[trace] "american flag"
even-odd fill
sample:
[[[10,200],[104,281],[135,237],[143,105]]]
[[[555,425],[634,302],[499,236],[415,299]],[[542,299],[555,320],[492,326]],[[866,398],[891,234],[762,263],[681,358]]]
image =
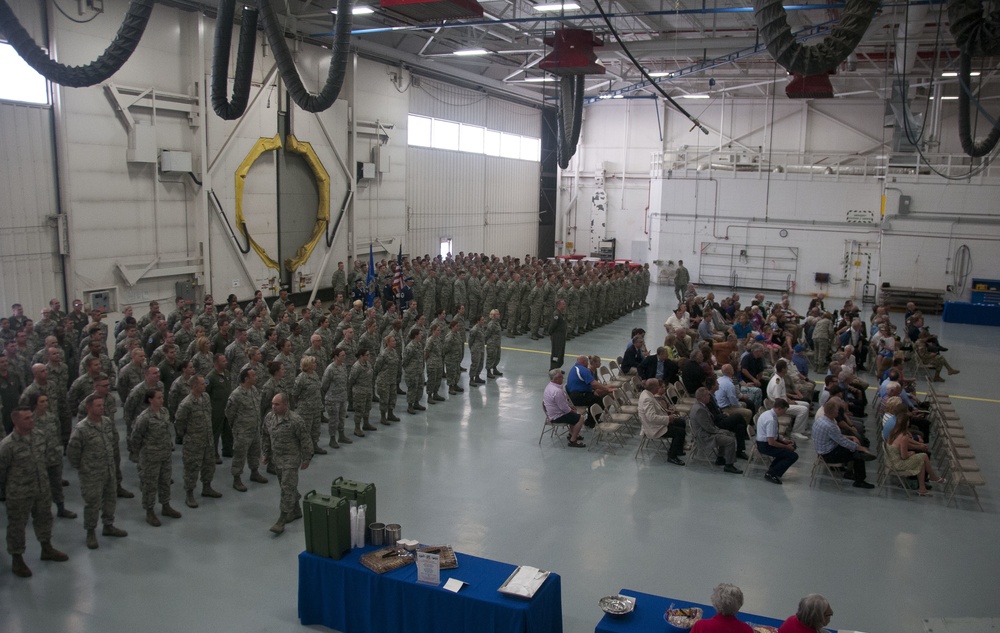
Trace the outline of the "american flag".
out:
[[[401,291],[403,282],[402,263],[402,254],[401,245],[400,243],[399,252],[397,258],[396,266],[392,282],[392,290],[397,299],[401,301]]]

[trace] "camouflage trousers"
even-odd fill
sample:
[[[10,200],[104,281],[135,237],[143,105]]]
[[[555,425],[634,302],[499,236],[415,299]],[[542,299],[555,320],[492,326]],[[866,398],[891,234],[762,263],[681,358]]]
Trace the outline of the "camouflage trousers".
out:
[[[380,410],[382,414],[387,414],[395,408],[397,397],[397,385],[389,381],[384,384],[377,385],[377,393],[379,398]]]
[[[231,466],[231,473],[234,477],[242,475],[245,466],[249,466],[251,472],[257,471],[260,465],[261,451],[261,441],[258,429],[251,427],[233,429],[233,456]]]
[[[215,471],[215,450],[211,443],[185,439],[182,451],[184,490],[194,490],[199,478],[204,485],[210,485],[214,477]]]
[[[284,468],[276,467],[280,490],[280,511],[282,515],[287,516],[291,514],[297,507],[301,495],[298,493],[299,467]]]
[[[407,402],[408,406],[413,406],[420,403],[422,395],[423,383],[423,375],[407,375],[406,378]]]
[[[62,483],[63,477],[63,464],[60,459],[60,462],[47,468],[51,498],[52,502],[58,504],[62,504],[64,500],[64,496]]]
[[[143,508],[147,510],[153,509],[158,497],[160,504],[166,504],[170,503],[171,479],[171,458],[169,454],[165,458],[147,459],[141,459],[140,478],[141,500]]]
[[[471,362],[469,371],[470,377],[480,377],[484,364],[484,354],[482,349],[477,350],[472,350],[471,355]]]
[[[361,425],[368,422],[372,405],[372,395],[369,393],[362,396],[355,396],[354,401],[354,420],[356,425]]]
[[[19,555],[24,553],[26,548],[26,528],[28,520],[32,519],[35,535],[39,542],[47,542],[51,540],[53,523],[53,516],[51,510],[52,499],[46,491],[41,494],[31,497],[14,499],[8,498],[6,502],[8,521],[6,538],[8,554]]]
[[[84,530],[92,530],[96,529],[99,514],[104,525],[110,525],[114,523],[117,498],[117,480],[108,472],[106,476],[98,479],[81,481],[81,493],[84,503]]]
[[[331,439],[336,437],[338,431],[343,431],[347,412],[347,405],[346,401],[327,400],[325,404],[327,415],[329,422],[329,431]]]
[[[444,371],[444,367],[433,367],[427,366],[427,378],[426,387],[428,395],[431,395],[437,392],[440,388],[441,382],[443,378]]]

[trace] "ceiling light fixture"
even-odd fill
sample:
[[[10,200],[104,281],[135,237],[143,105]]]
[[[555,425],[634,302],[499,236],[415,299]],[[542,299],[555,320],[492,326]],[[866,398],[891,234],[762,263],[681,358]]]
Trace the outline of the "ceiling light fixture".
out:
[[[653,72],[649,73],[649,76],[654,78],[665,77],[674,77],[674,72],[660,71],[658,72]]]
[[[955,72],[942,72],[941,77],[957,77],[959,73]],[[975,76],[980,76],[981,72],[977,71],[970,72],[970,76],[977,77]]]
[[[523,80],[523,82],[528,83],[534,83],[551,82],[555,80],[553,77],[543,76],[538,77],[528,77]]]
[[[683,98],[688,99],[709,99],[710,97],[709,95],[705,94],[690,94],[686,95],[683,95]]]
[[[564,3],[539,4],[533,7],[535,11],[542,12],[576,11],[581,9],[580,5],[575,2],[568,2]]]
[[[360,5],[352,8],[352,15],[364,15],[373,14],[374,10],[372,7],[364,5]],[[333,9],[329,12],[332,14],[337,14],[337,9]]]
[[[489,51],[482,49],[468,49],[462,50],[453,51],[452,54],[458,56],[470,56],[485,55],[489,54]]]

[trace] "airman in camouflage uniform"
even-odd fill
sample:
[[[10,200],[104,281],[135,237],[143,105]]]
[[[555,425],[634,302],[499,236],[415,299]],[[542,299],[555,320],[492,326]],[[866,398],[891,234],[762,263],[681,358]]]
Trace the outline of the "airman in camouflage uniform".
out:
[[[425,363],[427,378],[426,386],[429,404],[433,404],[446,400],[437,393],[440,388],[444,373],[444,338],[441,334],[441,327],[435,325],[430,328],[430,334],[427,338],[425,345]]]
[[[501,350],[501,336],[502,332],[500,324],[500,312],[495,309],[490,312],[490,319],[485,328],[486,363],[487,373],[487,378],[494,378],[504,375],[498,370],[497,366],[500,360]]]
[[[519,273],[514,273],[512,280],[508,286],[507,302],[506,307],[506,320],[508,336],[513,337],[519,335],[520,313],[523,290]]]
[[[472,268],[466,282],[467,290],[467,296],[470,320],[477,321],[483,313],[483,289],[479,274],[476,268]]]
[[[486,381],[481,378],[481,373],[484,365],[485,345],[485,319],[481,315],[470,330],[468,337],[468,344],[471,356],[470,375],[470,386],[475,386],[486,384]]]
[[[55,416],[49,409],[48,395],[37,393],[29,397],[28,407],[33,413],[34,422],[32,434],[35,438],[36,445],[44,446],[45,452],[42,457],[46,469],[51,497],[52,501],[57,505],[57,517],[71,519],[76,518],[77,514],[66,509],[64,504],[63,481],[63,455],[59,424]]]
[[[408,336],[409,340],[405,348],[402,361],[407,390],[407,412],[413,414],[426,409],[420,402],[424,384],[424,356],[423,331],[418,327],[414,327],[409,330]]]
[[[285,369],[282,380],[279,386],[281,391],[285,393],[290,393],[294,385],[294,382],[298,372],[299,357],[296,357],[292,349],[292,341],[285,339],[279,346],[280,351],[274,360],[283,364]]]
[[[155,512],[154,505],[158,498],[161,505],[163,515],[172,518],[181,518],[181,514],[170,506],[171,480],[171,456],[175,435],[170,422],[168,412],[164,405],[164,395],[162,389],[152,389],[146,392],[145,399],[147,407],[137,418],[129,440],[130,453],[136,453],[139,457],[142,507],[146,510],[146,520],[152,527],[159,527],[161,523]]]
[[[365,437],[364,431],[374,431],[378,429],[368,422],[372,403],[373,381],[374,374],[369,361],[370,354],[367,348],[360,348],[356,354],[357,360],[351,368],[347,385],[353,399],[355,418],[355,425],[354,436]]]
[[[114,526],[116,503],[116,453],[120,440],[116,426],[104,415],[104,398],[92,393],[84,402],[88,416],[76,425],[67,448],[67,458],[71,466],[79,471],[81,492],[84,502],[84,526],[87,536],[87,548],[95,549],[99,547],[95,532],[99,513],[104,525],[103,536],[125,537],[128,533]]]
[[[380,406],[380,422],[388,426],[391,421],[401,421],[394,413],[398,384],[398,374],[400,363],[400,358],[397,351],[397,340],[395,336],[389,335],[384,338],[384,348],[377,358],[373,369],[375,376],[375,384]]]
[[[13,432],[0,442],[0,492],[4,493],[8,517],[7,536],[7,548],[13,559],[12,572],[21,577],[31,577],[31,572],[23,560],[26,544],[26,528],[29,517],[33,517],[33,528],[42,548],[41,560],[66,561],[69,557],[51,546],[53,518],[50,507],[52,502],[46,468],[46,455],[53,450],[58,451],[61,444],[49,446],[55,437],[44,437],[33,432],[34,421],[30,410],[19,407],[12,413]]]
[[[234,442],[231,468],[234,489],[245,493],[247,489],[241,478],[245,466],[249,466],[251,472],[250,481],[258,483],[267,483],[267,479],[258,472],[261,452],[260,435],[261,416],[259,395],[256,390],[256,371],[248,369],[240,373],[240,385],[229,396],[225,409],[225,418],[231,423]]]
[[[235,338],[226,348],[224,353],[226,357],[228,366],[233,369],[231,377],[234,382],[232,386],[234,389],[238,386],[235,381],[238,377],[237,373],[248,361],[247,351],[248,345],[248,333],[245,327],[237,327]]]
[[[348,391],[347,386],[348,376],[350,370],[345,361],[347,352],[343,349],[336,349],[333,354],[333,359],[324,372],[321,383],[321,393],[329,422],[330,446],[335,449],[340,448],[340,444],[349,444],[353,443],[344,432],[344,427],[347,410]]]
[[[295,381],[290,399],[293,410],[301,417],[312,440],[312,451],[316,454],[324,455],[328,452],[319,446],[319,440],[321,433],[323,406],[323,400],[321,392],[321,377],[316,373],[317,363],[316,358],[311,356],[304,356],[300,362],[301,372]]]
[[[468,288],[465,270],[460,270],[453,284],[452,299],[452,304],[457,310],[457,306],[462,305],[467,305],[469,297],[468,294]]]
[[[221,494],[213,489],[211,484],[215,473],[215,452],[212,433],[212,409],[211,400],[206,391],[205,379],[200,376],[193,376],[190,380],[190,393],[180,402],[175,415],[175,432],[182,440],[183,481],[186,494],[185,504],[189,507],[196,509],[199,505],[194,496],[195,486],[200,478],[202,485],[201,497],[220,498]]]
[[[280,535],[284,530],[285,524],[302,517],[298,489],[298,470],[307,468],[312,455],[315,442],[310,436],[307,425],[299,415],[289,410],[287,395],[281,392],[272,398],[272,410],[265,416],[262,437],[263,459],[265,464],[273,464],[277,473],[280,489],[279,518],[269,531]]]
[[[545,288],[543,279],[539,277],[529,292],[527,300],[529,304],[529,316],[530,320],[529,325],[531,340],[539,340],[538,332],[542,325],[541,319],[542,319],[544,308]]]
[[[465,391],[459,384],[461,362],[464,356],[464,349],[463,334],[461,330],[462,324],[456,317],[451,323],[449,332],[445,337],[443,347],[445,370],[450,396]]]

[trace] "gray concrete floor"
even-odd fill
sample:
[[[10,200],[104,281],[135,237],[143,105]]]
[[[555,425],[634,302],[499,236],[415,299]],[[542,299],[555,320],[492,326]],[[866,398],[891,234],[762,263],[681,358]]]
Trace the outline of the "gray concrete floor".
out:
[[[326,490],[336,475],[378,484],[380,520],[401,523],[405,537],[453,545],[458,551],[557,571],[563,577],[563,606],[567,633],[591,632],[602,615],[597,600],[623,587],[706,603],[714,584],[725,581],[741,585],[746,597],[745,610],[774,617],[792,614],[800,597],[812,591],[826,594],[836,611],[831,627],[881,633],[913,633],[929,618],[984,618],[1000,616],[995,570],[1000,568],[996,492],[1000,470],[991,457],[1000,447],[994,424],[1000,405],[994,385],[994,359],[1000,350],[999,330],[931,321],[961,373],[946,382],[989,485],[981,490],[985,514],[968,503],[945,509],[942,497],[904,499],[902,495],[808,486],[809,446],[778,488],[759,476],[743,479],[704,465],[671,466],[659,459],[633,460],[637,439],[615,454],[571,448],[546,438],[539,447],[540,401],[548,367],[547,342],[504,338],[503,378],[454,397],[400,423],[317,459],[301,476],[300,491]],[[274,478],[242,495],[229,487],[228,462],[217,472],[216,485],[225,497],[186,509],[179,484],[174,484],[175,504],[185,516],[156,529],[146,525],[138,499],[119,502],[117,525],[129,531],[128,539],[102,539],[99,551],[86,550],[81,520],[57,519],[54,543],[72,556],[68,563],[42,563],[30,536],[27,560],[36,575],[28,581],[13,577],[6,561],[0,568],[0,629],[3,633],[209,630],[280,631],[296,629],[297,554],[305,547],[301,520],[277,538],[267,531],[277,514],[278,488]],[[574,353],[596,353],[611,359],[623,353],[631,327],[642,326],[659,338],[673,289],[652,287],[650,306],[567,344],[567,367]],[[67,506],[81,512],[77,473],[70,471]],[[138,489],[134,467],[126,467],[126,485]],[[180,481],[180,454],[175,452],[175,480]],[[799,297],[795,305],[802,311],[808,298]]]

